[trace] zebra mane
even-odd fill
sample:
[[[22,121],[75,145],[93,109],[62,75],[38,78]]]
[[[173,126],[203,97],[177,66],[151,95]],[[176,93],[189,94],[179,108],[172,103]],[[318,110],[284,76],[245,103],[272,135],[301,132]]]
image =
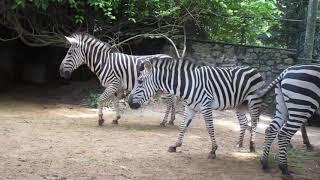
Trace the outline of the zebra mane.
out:
[[[103,44],[108,47],[111,48],[111,45],[110,44],[99,39],[98,39],[92,35],[89,34],[85,32],[78,32],[74,33],[70,36],[81,41],[85,38],[93,39],[98,42]]]
[[[208,62],[203,61],[190,57],[185,57],[181,60],[172,58],[167,58],[161,60],[168,61],[185,61],[190,63],[194,65],[199,68],[204,67],[220,68],[220,69],[231,70],[242,68],[251,68],[250,66],[246,65],[239,65],[233,64],[231,65],[229,64],[221,66],[217,66],[212,63],[212,64]],[[151,62],[159,60],[159,58],[155,57],[156,58],[146,59],[146,60]]]
[[[205,66],[213,66],[209,64],[209,63],[201,61],[199,61],[193,58],[189,57],[185,57],[182,59],[177,59],[173,58],[163,59],[166,61],[178,61],[176,62],[181,61],[183,61],[191,63],[195,65],[196,66],[200,66],[198,67]],[[155,60],[155,61],[159,59],[155,58],[153,59],[151,59],[151,61]]]

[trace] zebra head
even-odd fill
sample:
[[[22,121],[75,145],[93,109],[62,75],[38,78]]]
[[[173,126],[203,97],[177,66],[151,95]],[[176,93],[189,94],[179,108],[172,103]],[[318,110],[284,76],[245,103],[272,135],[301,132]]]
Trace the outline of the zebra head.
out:
[[[136,109],[140,108],[142,104],[148,100],[153,96],[154,96],[158,89],[157,88],[154,81],[152,64],[148,61],[144,62],[140,66],[139,70],[141,71],[140,75],[137,80],[134,87],[129,96],[128,103],[131,109]]]
[[[81,65],[85,63],[85,55],[81,48],[81,36],[79,35],[75,35],[71,37],[65,37],[68,43],[71,44],[71,45],[66,55],[61,63],[60,68],[60,76],[64,77],[65,79],[69,79],[73,71],[76,69]]]

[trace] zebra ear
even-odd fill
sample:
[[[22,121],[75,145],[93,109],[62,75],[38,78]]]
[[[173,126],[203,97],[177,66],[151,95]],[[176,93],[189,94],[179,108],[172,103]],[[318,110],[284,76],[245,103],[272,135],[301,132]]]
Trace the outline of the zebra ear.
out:
[[[144,68],[148,71],[150,71],[152,67],[152,65],[149,61],[145,61],[147,62],[144,62]]]
[[[66,39],[68,43],[73,44],[77,44],[78,43],[77,39],[73,38],[74,37],[69,37],[65,36]]]

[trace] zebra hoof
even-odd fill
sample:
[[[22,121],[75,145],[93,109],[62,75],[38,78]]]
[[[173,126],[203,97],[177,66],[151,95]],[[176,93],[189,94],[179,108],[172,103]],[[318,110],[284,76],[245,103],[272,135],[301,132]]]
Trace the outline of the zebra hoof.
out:
[[[294,180],[294,177],[293,176],[289,174],[290,175],[283,175],[280,177],[284,180]]]
[[[255,148],[255,144],[254,143],[250,143],[250,152],[256,152]]]
[[[242,148],[243,146],[243,144],[241,143],[237,143],[236,147],[238,148]]]
[[[279,164],[279,168],[282,172],[282,175],[285,176],[290,176],[290,175],[287,164]]]
[[[307,144],[309,145],[306,145],[307,150],[309,151],[313,151],[314,149],[314,148],[311,144]]]
[[[102,126],[104,122],[104,119],[99,119],[98,122],[99,126]]]
[[[211,151],[208,156],[208,159],[215,159],[216,157],[216,156],[215,152],[213,152]]]
[[[118,125],[118,120],[114,120],[113,119],[112,124],[117,125]]]
[[[174,126],[174,123],[173,122],[169,122],[168,125],[170,126]]]
[[[287,148],[287,150],[293,149],[293,147],[292,143],[288,143]]]
[[[172,152],[170,153],[175,152],[176,152],[176,147],[174,146],[170,146],[168,150],[168,152]]]
[[[165,123],[161,122],[160,125],[160,127],[165,127]]]
[[[269,165],[267,160],[265,160],[261,159],[260,162],[262,166],[262,169],[266,172],[268,172],[270,169]]]

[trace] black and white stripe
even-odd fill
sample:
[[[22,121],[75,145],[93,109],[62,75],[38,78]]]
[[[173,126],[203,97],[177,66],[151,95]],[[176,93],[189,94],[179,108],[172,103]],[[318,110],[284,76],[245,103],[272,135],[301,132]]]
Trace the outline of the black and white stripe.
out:
[[[223,110],[236,108],[239,121],[241,126],[239,142],[238,146],[242,146],[244,133],[247,127],[247,119],[244,113],[248,110],[251,116],[252,124],[250,142],[250,147],[251,151],[255,150],[254,144],[256,127],[260,113],[261,98],[257,98],[256,90],[262,87],[264,82],[260,74],[255,69],[248,67],[220,68],[209,66],[201,66],[187,60],[177,61],[170,59],[159,59],[155,58],[144,63],[145,69],[145,73],[139,77],[137,85],[131,92],[129,99],[129,104],[131,108],[138,108],[159,90],[175,95],[185,100],[186,104],[183,120],[180,127],[179,137],[175,145],[171,146],[168,151],[173,152],[178,147],[182,145],[183,137],[186,129],[194,116],[195,112],[199,111],[203,114],[208,132],[211,138],[212,144],[212,150],[209,155],[209,158],[214,158],[217,146],[214,134],[212,110]]]
[[[287,146],[293,136],[299,129],[314,113],[319,108],[320,100],[320,65],[298,65],[287,68],[265,89],[261,90],[258,94],[262,97],[264,95],[275,86],[276,102],[276,111],[273,120],[267,129],[263,149],[263,154],[261,158],[261,162],[264,169],[268,169],[268,157],[271,145],[276,136],[278,136],[279,156],[279,167],[284,175],[289,175],[287,161]]]
[[[105,101],[117,94],[121,95],[120,91],[126,90],[131,91],[135,84],[140,71],[137,70],[138,65],[143,60],[155,57],[160,58],[165,58],[170,56],[160,54],[145,56],[134,56],[121,53],[113,52],[109,44],[99,40],[88,34],[75,33],[70,37],[65,37],[71,45],[67,53],[60,66],[60,75],[65,78],[70,78],[72,72],[82,64],[86,64],[92,72],[94,72],[100,81],[102,86],[106,88],[100,96],[98,100],[99,120],[99,125],[103,125],[103,113],[102,109]],[[117,115],[113,123],[117,125],[120,114],[118,104],[118,96],[114,102],[114,104]],[[174,110],[173,97],[171,94],[167,101],[167,105],[168,107],[166,113],[169,113],[172,108]],[[170,122],[173,124],[174,116],[175,112],[172,111],[173,114]],[[164,124],[168,115],[166,114],[162,124]]]

